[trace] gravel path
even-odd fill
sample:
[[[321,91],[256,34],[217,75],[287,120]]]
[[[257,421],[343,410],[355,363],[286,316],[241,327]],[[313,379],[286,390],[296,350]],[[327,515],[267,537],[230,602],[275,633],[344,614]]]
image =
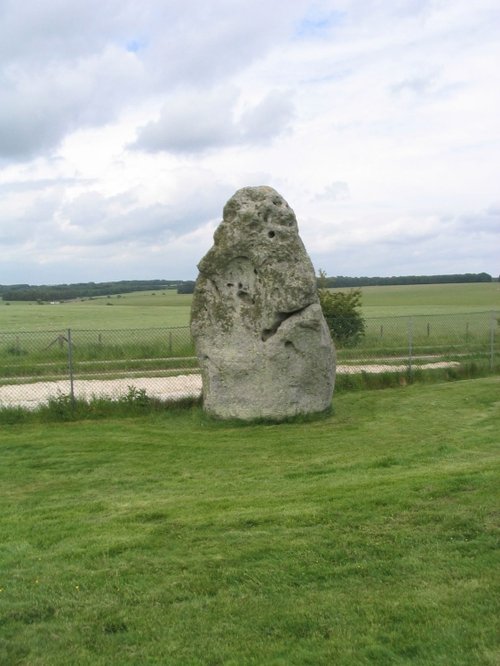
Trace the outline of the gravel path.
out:
[[[195,374],[167,377],[133,377],[118,379],[96,380],[83,380],[75,379],[74,384],[74,393],[77,398],[89,399],[94,396],[99,397],[117,398],[127,394],[131,385],[139,390],[144,389],[150,397],[167,401],[187,397],[198,397],[201,392],[201,376]],[[0,406],[11,407],[21,407],[34,409],[38,405],[45,402],[52,397],[56,397],[61,394],[69,394],[70,390],[69,379],[49,382],[39,382],[24,384],[16,384],[0,386]],[[353,374],[361,372],[373,373],[390,372],[403,372],[407,370],[407,364],[396,365],[382,364],[374,365],[365,364],[361,365],[337,365],[337,374]],[[421,364],[414,367],[425,370],[459,366],[459,362],[432,362]]]
[[[337,365],[337,373],[342,374],[353,374],[361,372],[365,372],[375,374],[379,374],[383,372],[405,372],[408,368],[408,363],[397,365],[392,364],[350,365]],[[460,363],[455,361],[453,362],[433,362],[421,364],[414,364],[413,369],[429,370],[443,368],[459,367]]]
[[[199,396],[201,392],[201,375],[192,374],[169,377],[138,377],[118,379],[98,380],[74,380],[74,393],[77,398],[89,399],[93,397],[106,397],[114,399],[128,394],[131,385],[137,389],[144,389],[149,397],[165,400],[173,400],[185,397]],[[0,386],[0,406],[18,406],[32,409],[52,397],[56,397],[61,394],[69,394],[70,390],[69,380],[60,380],[58,381]]]

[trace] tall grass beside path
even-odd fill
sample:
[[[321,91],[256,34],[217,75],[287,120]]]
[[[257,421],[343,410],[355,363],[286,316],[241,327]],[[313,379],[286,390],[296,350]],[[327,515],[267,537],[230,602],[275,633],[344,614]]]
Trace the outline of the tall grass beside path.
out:
[[[6,426],[0,430],[0,663],[36,666],[159,664],[322,665],[350,666],[359,664],[472,665],[499,663],[498,516],[499,483],[500,379],[491,378],[375,392],[363,391],[336,396],[333,416],[309,423],[240,426],[208,420],[199,408],[132,419]]]

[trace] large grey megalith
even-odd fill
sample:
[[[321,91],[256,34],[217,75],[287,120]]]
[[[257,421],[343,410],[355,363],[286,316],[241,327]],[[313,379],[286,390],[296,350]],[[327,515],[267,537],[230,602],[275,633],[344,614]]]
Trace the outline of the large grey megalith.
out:
[[[224,206],[222,221],[214,234],[214,244],[198,265],[199,273],[194,293],[191,317],[191,328],[202,373],[204,410],[217,417],[250,420],[260,418],[282,420],[290,416],[323,412],[331,406],[335,372],[335,357],[330,335],[318,299],[314,269],[299,235],[295,213],[273,188],[262,186],[239,189]]]

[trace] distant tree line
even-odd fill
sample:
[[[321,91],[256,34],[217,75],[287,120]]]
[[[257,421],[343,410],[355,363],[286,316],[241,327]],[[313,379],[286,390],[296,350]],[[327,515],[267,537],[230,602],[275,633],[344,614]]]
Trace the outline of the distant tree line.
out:
[[[463,274],[408,276],[376,277],[349,277],[345,276],[323,277],[321,286],[322,288],[343,287],[352,287],[398,285],[435,284],[456,283],[492,282],[492,276],[484,272],[482,273],[467,273]]]
[[[195,282],[191,280],[123,280],[110,282],[96,282],[50,285],[34,285],[24,284],[0,285],[0,297],[5,301],[61,301],[79,298],[90,298],[99,296],[114,295],[140,291],[167,289],[176,289],[178,293],[183,294],[193,293]],[[323,277],[321,288],[339,287],[358,288],[364,286],[427,284],[480,282],[492,282],[492,276],[486,273],[466,273],[464,274],[409,276],[377,277],[349,277],[345,276]]]
[[[178,285],[177,289],[177,293],[182,294],[191,294],[194,292],[195,282],[193,281],[184,281],[182,284]]]
[[[96,282],[50,285],[32,285],[26,284],[0,285],[0,297],[5,301],[61,301],[79,298],[90,298],[100,296],[113,295],[133,292],[166,289],[180,289],[185,283],[190,285],[192,281],[170,280],[125,280],[113,282]]]

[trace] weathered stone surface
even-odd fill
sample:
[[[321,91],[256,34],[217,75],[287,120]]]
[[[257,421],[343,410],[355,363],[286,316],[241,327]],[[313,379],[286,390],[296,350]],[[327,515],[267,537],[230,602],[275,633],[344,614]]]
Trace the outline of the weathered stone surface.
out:
[[[198,265],[199,273],[195,288],[191,317],[191,327],[202,372],[204,406],[207,412],[222,418],[254,419],[261,418],[282,419],[295,414],[322,412],[331,405],[335,371],[334,352],[329,332],[318,301],[314,269],[299,236],[295,214],[282,197],[271,187],[248,187],[237,191],[224,207],[223,220],[214,234],[214,245]]]

